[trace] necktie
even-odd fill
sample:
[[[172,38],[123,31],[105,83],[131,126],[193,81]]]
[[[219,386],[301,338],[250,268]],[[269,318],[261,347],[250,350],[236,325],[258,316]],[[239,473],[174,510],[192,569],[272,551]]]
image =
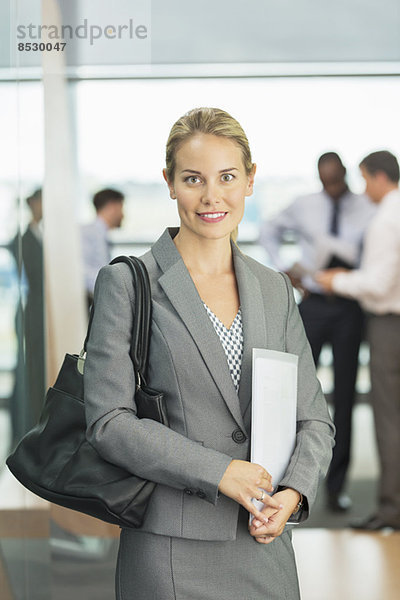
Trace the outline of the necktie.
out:
[[[338,201],[333,200],[332,203],[332,210],[330,228],[330,233],[335,236],[337,236],[339,232],[339,218],[340,206],[340,202]]]

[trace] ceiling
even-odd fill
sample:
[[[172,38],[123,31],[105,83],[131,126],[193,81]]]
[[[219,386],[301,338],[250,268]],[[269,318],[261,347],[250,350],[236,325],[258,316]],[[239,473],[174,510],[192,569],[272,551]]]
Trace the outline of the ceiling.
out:
[[[74,28],[85,23],[101,28],[112,25],[116,28],[132,22],[133,32],[137,25],[147,26],[148,38],[129,37],[127,28],[122,30],[121,39],[98,39],[90,41],[88,32],[85,39],[67,40],[66,55],[69,66],[98,65],[167,64],[261,63],[388,62],[400,61],[400,1],[396,0],[294,0],[202,0],[195,1],[166,0],[56,0],[60,8],[62,22]],[[40,65],[40,52],[17,52],[16,28],[21,25],[40,24],[41,14],[40,0],[3,0],[0,4],[0,67],[5,68],[17,66],[26,67]],[[41,41],[25,37],[24,41]]]

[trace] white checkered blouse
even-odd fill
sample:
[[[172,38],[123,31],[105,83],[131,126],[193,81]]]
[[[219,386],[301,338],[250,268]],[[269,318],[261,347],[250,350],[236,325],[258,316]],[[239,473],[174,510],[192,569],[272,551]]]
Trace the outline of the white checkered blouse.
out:
[[[238,312],[229,330],[226,327],[203,301],[204,306],[224,349],[233,383],[237,393],[239,389],[243,348],[243,332],[241,312],[241,308],[239,308]]]

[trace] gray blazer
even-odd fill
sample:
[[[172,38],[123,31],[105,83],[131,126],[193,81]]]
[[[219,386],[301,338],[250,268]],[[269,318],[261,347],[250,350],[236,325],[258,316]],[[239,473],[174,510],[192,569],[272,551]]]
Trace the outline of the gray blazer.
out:
[[[267,268],[245,255],[232,243],[232,249],[242,311],[244,346],[239,394],[235,391],[224,351],[187,269],[172,240],[178,229],[170,229],[165,231],[149,252],[142,257],[148,269],[151,284],[153,308],[149,357],[149,385],[165,393],[171,428],[150,420],[135,417],[134,375],[129,355],[134,299],[134,292],[129,268],[124,263],[104,267],[99,273],[95,290],[95,313],[88,348],[84,377],[87,437],[104,458],[138,475],[158,483],[150,503],[142,529],[153,533],[203,540],[235,540],[239,504],[218,492],[218,484],[231,459],[249,460],[250,440],[252,347],[291,352],[299,356],[299,372],[296,446],[289,465],[280,485],[293,487],[304,495],[308,505],[301,516],[304,520],[315,499],[318,483],[326,472],[330,462],[334,431],[316,374],[310,350],[287,277]]]

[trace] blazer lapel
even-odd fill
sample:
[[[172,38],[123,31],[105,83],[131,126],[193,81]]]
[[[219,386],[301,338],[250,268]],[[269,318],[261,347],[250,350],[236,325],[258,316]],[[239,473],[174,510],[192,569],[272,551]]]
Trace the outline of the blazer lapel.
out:
[[[152,248],[153,255],[164,273],[159,279],[159,283],[171,303],[184,323],[195,343],[229,410],[240,427],[244,430],[244,424],[237,394],[232,381],[223,347],[205,310],[201,299],[185,265],[171,238],[177,230],[172,228],[165,232]]]
[[[252,348],[266,348],[267,338],[267,327],[263,297],[259,280],[247,263],[247,257],[243,255],[237,246],[234,243],[232,246],[235,270],[239,291],[242,316],[244,342],[239,392],[239,397],[242,416],[244,417],[246,411],[249,407],[251,403],[252,385]]]

